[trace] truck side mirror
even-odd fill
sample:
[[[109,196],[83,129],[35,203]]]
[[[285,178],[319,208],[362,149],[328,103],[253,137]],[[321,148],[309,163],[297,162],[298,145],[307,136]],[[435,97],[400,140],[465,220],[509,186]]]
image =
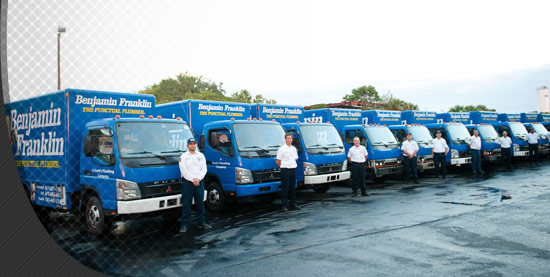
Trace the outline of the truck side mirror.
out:
[[[85,156],[92,156],[93,152],[92,136],[88,135],[84,137],[84,152]]]
[[[201,151],[204,150],[205,146],[205,137],[204,135],[200,135],[199,138],[199,148]]]

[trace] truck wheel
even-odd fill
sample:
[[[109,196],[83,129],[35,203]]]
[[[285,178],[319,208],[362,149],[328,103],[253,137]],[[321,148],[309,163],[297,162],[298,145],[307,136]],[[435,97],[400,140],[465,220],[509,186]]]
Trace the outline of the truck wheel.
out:
[[[312,188],[315,192],[320,193],[325,193],[330,189],[330,185],[326,185],[326,184],[324,185],[314,185]]]
[[[207,195],[206,196],[206,205],[210,211],[221,212],[227,210],[229,204],[229,200],[222,190],[220,185],[216,182],[211,182],[207,184],[206,191]]]
[[[94,235],[99,235],[110,232],[111,220],[106,218],[102,204],[100,200],[95,196],[91,196],[86,203],[86,208],[84,216],[88,230],[88,232]]]

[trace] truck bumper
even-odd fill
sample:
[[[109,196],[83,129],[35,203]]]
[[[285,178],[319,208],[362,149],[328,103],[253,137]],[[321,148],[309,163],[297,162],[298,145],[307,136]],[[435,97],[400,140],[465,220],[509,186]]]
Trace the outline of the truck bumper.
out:
[[[311,185],[318,184],[327,183],[346,180],[350,178],[351,173],[349,171],[346,171],[342,172],[330,174],[328,174],[309,176],[305,176],[304,179],[304,184],[307,185]]]
[[[179,195],[175,195],[160,197],[144,199],[123,201],[117,201],[117,213],[122,215],[123,214],[136,214],[143,213],[152,212],[171,209],[177,207],[181,207],[181,194]],[[203,201],[206,201],[206,191],[203,195]],[[194,205],[194,199],[193,202]]]
[[[501,155],[499,154],[494,154],[496,155],[482,156],[482,160],[488,161],[490,162],[499,161],[501,159]]]
[[[417,170],[424,170],[431,169],[435,168],[435,165],[433,161],[424,161],[426,162],[418,163],[417,166]]]
[[[277,192],[280,191],[280,181],[276,181],[278,182],[268,182],[264,183],[254,184],[236,185],[236,195],[237,197],[241,197],[257,195]]]
[[[401,165],[397,166],[385,167],[378,168],[374,168],[374,173],[376,177],[380,177],[386,175],[399,174],[403,172],[403,166]]]
[[[516,157],[525,157],[529,155],[528,151],[514,151],[513,156]]]
[[[465,158],[461,158],[451,159],[451,165],[456,165],[471,164],[471,157],[463,157]]]

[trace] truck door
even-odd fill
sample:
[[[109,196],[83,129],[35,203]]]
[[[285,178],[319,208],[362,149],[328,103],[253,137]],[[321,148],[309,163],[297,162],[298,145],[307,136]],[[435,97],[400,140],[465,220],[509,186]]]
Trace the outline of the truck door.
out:
[[[235,155],[235,150],[233,144],[233,137],[229,130],[225,128],[215,129],[208,130],[207,139],[207,146],[205,152],[209,171],[215,174],[219,178],[223,190],[232,192],[236,190],[235,185],[235,178],[233,158]]]

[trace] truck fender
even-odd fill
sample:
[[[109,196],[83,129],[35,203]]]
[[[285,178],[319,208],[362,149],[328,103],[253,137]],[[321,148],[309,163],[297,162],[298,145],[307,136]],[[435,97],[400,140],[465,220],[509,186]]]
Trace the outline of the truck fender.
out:
[[[79,211],[82,212],[85,207],[85,202],[88,196],[97,195],[98,198],[100,198],[100,195],[96,188],[92,186],[86,185],[82,185],[81,188],[81,194],[79,206]]]

